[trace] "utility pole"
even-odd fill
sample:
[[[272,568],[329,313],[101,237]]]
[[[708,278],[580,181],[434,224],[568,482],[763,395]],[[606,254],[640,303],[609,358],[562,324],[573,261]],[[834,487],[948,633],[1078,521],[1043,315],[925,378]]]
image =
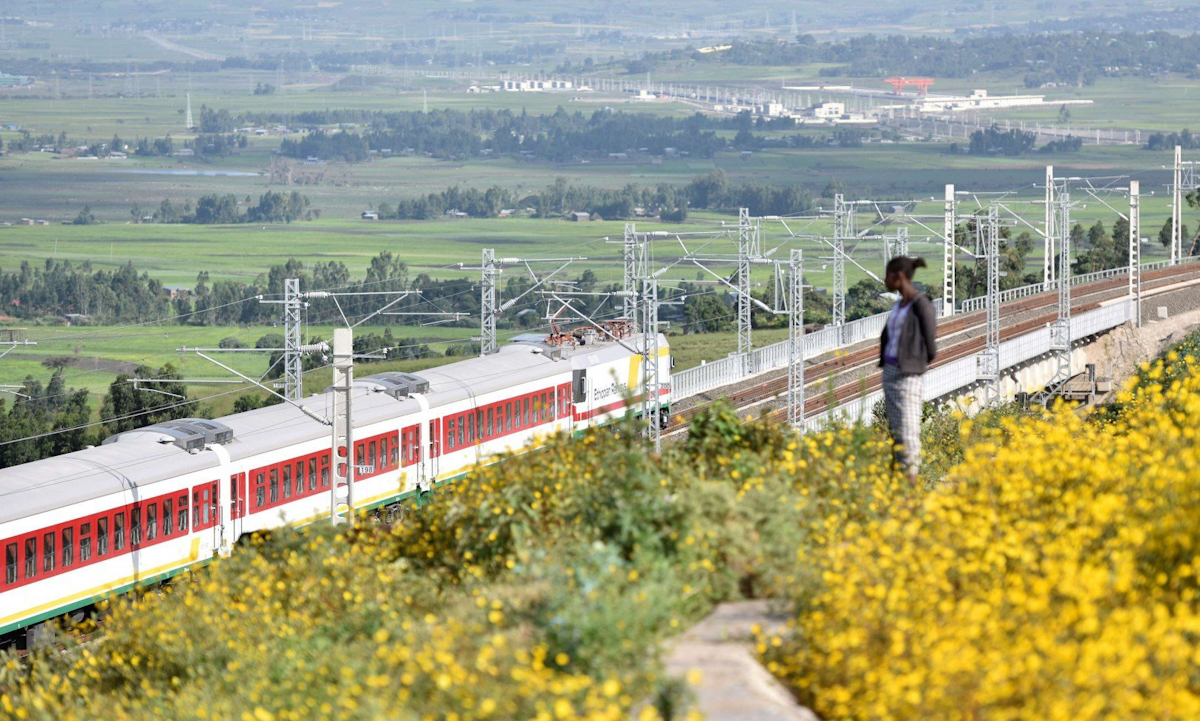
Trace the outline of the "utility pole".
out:
[[[738,325],[738,344],[737,351],[742,361],[743,372],[748,374],[755,370],[750,367],[752,346],[751,315],[751,262],[761,257],[760,226],[758,219],[751,222],[748,208],[739,208],[738,233],[738,269],[737,273],[738,287],[737,307]]]
[[[839,193],[835,195],[835,218],[833,270],[833,287],[832,326],[842,326],[846,319],[845,301],[847,292],[845,270],[845,240],[854,235],[854,214],[852,209],[844,200],[843,194]]]
[[[998,209],[994,202],[989,207],[985,222],[978,218],[976,224],[987,266],[986,325],[986,347],[977,357],[977,379],[984,384],[984,407],[989,408],[998,404],[1001,398],[1000,379],[1000,326],[999,309],[1000,305],[999,284],[1000,271],[999,266],[999,232]]]
[[[627,223],[625,227],[622,247],[624,271],[623,276],[623,287],[625,294],[622,298],[622,319],[628,322],[632,328],[636,328],[638,299],[636,295],[638,280],[648,275],[648,260],[647,237],[638,234],[634,223]]]
[[[481,357],[497,352],[498,348],[496,333],[496,327],[498,312],[496,290],[498,276],[501,271],[495,265],[495,250],[488,248],[482,250],[481,279],[481,346],[480,353]]]
[[[888,236],[884,236],[884,258],[885,264],[894,258],[907,256],[909,247],[908,236],[908,228],[905,226],[900,226],[896,230],[894,235]]]
[[[791,427],[800,428],[804,425],[805,399],[803,275],[802,250],[792,249],[789,256],[788,271],[789,350],[788,359],[788,422]]]
[[[353,363],[353,331],[349,328],[335,328],[333,338],[333,377],[334,409],[332,421],[332,438],[333,460],[330,515],[331,522],[335,525],[346,523],[353,527],[355,520],[355,506],[353,482],[355,477],[352,417]]]
[[[1142,289],[1140,263],[1140,182],[1133,179],[1130,183],[1129,241],[1129,294],[1131,301],[1131,311],[1136,328],[1141,326],[1141,301]]]
[[[661,418],[659,364],[657,279],[652,277],[643,277],[641,290],[642,318],[641,328],[643,338],[642,351],[643,407],[642,417],[647,426],[648,438],[656,454],[661,453]]]
[[[284,396],[294,401],[299,401],[303,395],[302,335],[301,327],[303,302],[300,297],[300,281],[297,277],[284,281],[284,355],[283,359],[284,369]]]
[[[942,317],[948,317],[953,315],[955,307],[956,242],[955,235],[955,192],[953,184],[947,184],[945,188],[944,205],[944,246],[943,269],[943,296]]]
[[[1172,212],[1170,262],[1172,266],[1179,264],[1181,258],[1182,234],[1182,161],[1181,146],[1176,145],[1174,149],[1174,158],[1172,194],[1172,203],[1171,208]]]
[[[458,264],[460,268],[468,270],[479,270],[481,274],[481,333],[478,339],[481,345],[480,353],[482,357],[499,351],[496,328],[499,316],[512,307],[522,298],[536,289],[575,261],[588,259],[581,257],[524,259],[510,257],[496,258],[494,249],[488,248],[482,250],[482,262],[480,268],[471,268],[462,263]],[[502,266],[524,264],[536,281],[533,285],[515,298],[511,298],[502,304],[498,302],[499,275],[504,271]],[[531,269],[529,265],[536,262],[563,262],[560,267],[540,278]]]
[[[1055,278],[1054,233],[1054,220],[1056,211],[1054,203],[1054,183],[1053,166],[1046,166],[1045,206],[1044,235],[1044,264],[1043,289],[1048,291]]]
[[[1056,188],[1055,202],[1057,214],[1055,221],[1058,244],[1058,317],[1051,325],[1051,350],[1057,361],[1056,373],[1047,387],[1047,392],[1043,394],[1043,398],[1048,398],[1052,388],[1066,382],[1071,374],[1070,368],[1072,339],[1071,334],[1070,245],[1070,194],[1068,180],[1063,180],[1061,186]]]

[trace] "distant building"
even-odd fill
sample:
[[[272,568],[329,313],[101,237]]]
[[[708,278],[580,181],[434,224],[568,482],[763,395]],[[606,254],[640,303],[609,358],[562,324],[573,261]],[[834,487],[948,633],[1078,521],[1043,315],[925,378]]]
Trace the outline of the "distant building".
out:
[[[845,115],[845,104],[840,102],[823,102],[813,107],[813,117],[825,119],[834,119]]]
[[[590,214],[587,212],[574,212],[570,214],[570,220],[578,222],[587,222],[590,218]]]
[[[379,216],[377,212],[373,211],[363,211],[361,214],[361,219],[368,221],[375,221],[379,220]]]
[[[180,157],[192,157],[196,154],[193,148],[181,148],[180,150],[174,151],[173,155]]]

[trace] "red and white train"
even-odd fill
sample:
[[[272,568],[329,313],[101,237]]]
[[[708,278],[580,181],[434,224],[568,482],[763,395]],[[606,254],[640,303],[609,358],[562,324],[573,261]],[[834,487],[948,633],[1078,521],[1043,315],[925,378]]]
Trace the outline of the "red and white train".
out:
[[[287,403],[212,420],[192,419],[173,421],[115,435],[94,448],[0,470],[0,548],[4,565],[0,580],[0,637],[12,642],[44,620],[87,607],[107,596],[162,580],[228,551],[243,535],[329,517],[331,430]],[[593,332],[580,337],[582,344],[552,345],[542,336],[523,336],[490,355],[416,373],[383,373],[354,380],[353,412],[356,465],[363,470],[354,481],[357,508],[374,508],[396,503],[436,483],[454,478],[503,451],[529,447],[544,435],[582,430],[625,414],[627,398],[642,396],[641,337],[611,343]],[[670,408],[670,357],[666,339],[659,335],[660,406]],[[321,417],[331,415],[333,394],[327,392],[306,397],[301,404]]]

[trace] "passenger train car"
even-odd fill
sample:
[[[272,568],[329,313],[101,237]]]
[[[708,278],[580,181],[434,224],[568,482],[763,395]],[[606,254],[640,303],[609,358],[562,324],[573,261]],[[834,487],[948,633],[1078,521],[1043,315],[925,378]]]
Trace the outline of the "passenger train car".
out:
[[[0,580],[0,638],[11,640],[38,622],[92,605],[101,598],[165,579],[228,550],[245,534],[327,518],[330,512],[331,429],[286,403],[211,420],[184,419],[121,433],[85,450],[0,470],[0,547],[5,565]],[[383,373],[354,380],[355,505],[360,509],[390,505],[457,476],[503,451],[530,447],[542,435],[583,430],[625,414],[627,398],[640,398],[643,386],[640,335],[613,343],[591,332],[568,337],[569,343],[552,343],[546,336],[523,336],[490,355],[415,373]],[[670,354],[665,338],[659,335],[660,406],[670,407]],[[305,398],[301,404],[318,416],[329,417],[333,396],[328,391]]]

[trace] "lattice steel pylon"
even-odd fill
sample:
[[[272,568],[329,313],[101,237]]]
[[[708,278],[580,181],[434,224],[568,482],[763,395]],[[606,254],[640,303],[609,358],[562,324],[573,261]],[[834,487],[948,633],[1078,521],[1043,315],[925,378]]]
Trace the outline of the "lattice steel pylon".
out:
[[[905,226],[900,226],[896,230],[894,235],[884,236],[884,258],[885,264],[893,258],[907,256],[909,251],[909,245],[908,228]]]
[[[354,480],[355,476],[352,413],[353,371],[353,353],[352,330],[348,328],[335,328],[333,335],[333,384],[334,402],[332,424],[332,438],[333,460],[330,508],[330,516],[332,524],[347,523],[353,526],[355,521]]]
[[[497,277],[499,272],[496,266],[494,249],[486,248],[482,250],[481,279],[481,346],[480,353],[481,357],[497,352],[498,348],[496,330],[497,318],[499,311],[497,304]]]
[[[943,299],[942,313],[943,317],[953,316],[955,309],[956,283],[956,249],[955,228],[956,222],[955,191],[953,183],[945,185],[944,214]]]
[[[644,276],[641,280],[641,291],[639,300],[641,305],[642,359],[643,406],[642,417],[646,425],[646,434],[656,453],[661,453],[661,419],[659,363],[657,279]]]
[[[1173,183],[1172,183],[1170,264],[1173,266],[1178,264],[1182,255],[1182,226],[1183,180],[1182,176],[1183,168],[1181,146],[1176,145],[1174,149]]]
[[[737,351],[743,365],[744,372],[749,373],[755,370],[750,367],[751,361],[752,342],[751,263],[762,256],[760,232],[761,228],[759,219],[750,219],[749,208],[740,208],[738,224],[737,309],[738,342]]]
[[[788,421],[791,427],[803,427],[805,410],[804,325],[803,282],[803,267],[802,250],[792,249],[789,256],[787,306],[789,318],[788,373]]]
[[[1056,359],[1056,373],[1046,387],[1047,391],[1042,395],[1047,397],[1061,384],[1067,381],[1071,375],[1070,367],[1072,338],[1071,332],[1070,245],[1070,226],[1071,205],[1068,181],[1064,180],[1056,188],[1055,206],[1057,213],[1055,221],[1058,249],[1058,317],[1051,325],[1051,351]]]
[[[635,223],[626,223],[622,247],[623,261],[623,287],[626,294],[622,299],[622,319],[628,322],[636,331],[638,316],[638,301],[637,294],[639,279],[647,277],[649,264],[648,251],[648,238],[646,234],[637,234]]]
[[[1054,224],[1056,209],[1054,202],[1054,185],[1053,166],[1046,166],[1044,237],[1044,259],[1043,280],[1044,288],[1048,289],[1055,279],[1056,274],[1055,263],[1055,235]]]
[[[834,247],[832,290],[832,326],[842,326],[846,319],[845,301],[847,293],[845,267],[845,241],[854,237],[854,214],[852,205],[845,202],[843,194],[835,194],[835,223],[833,243]]]
[[[283,359],[284,369],[284,397],[298,402],[303,396],[302,320],[303,302],[300,296],[300,279],[296,278],[284,279],[284,355]]]
[[[977,356],[977,379],[983,384],[984,396],[984,407],[992,407],[1001,401],[1000,348],[1000,296],[999,289],[1000,267],[1000,237],[998,207],[994,203],[989,206],[986,219],[977,219],[976,230],[980,238],[978,245],[986,259],[987,273],[986,306],[986,337],[984,350]]]
[[[1140,265],[1140,182],[1133,179],[1130,183],[1129,240],[1129,292],[1131,307],[1131,313],[1135,326],[1140,327],[1142,323],[1141,318],[1142,284]]]

